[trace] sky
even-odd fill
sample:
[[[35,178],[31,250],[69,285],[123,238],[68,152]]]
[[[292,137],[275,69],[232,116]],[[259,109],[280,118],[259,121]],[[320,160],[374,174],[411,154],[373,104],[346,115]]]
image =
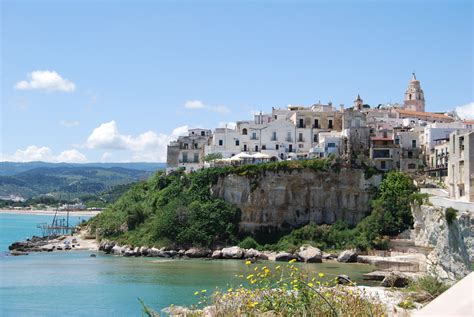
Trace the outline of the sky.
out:
[[[447,111],[455,109],[467,116],[474,114],[473,79],[473,5],[471,1],[215,1],[15,1],[1,0],[1,79],[0,160],[18,161],[85,162],[165,161],[167,143],[192,127],[213,128],[241,120],[249,120],[255,111],[270,112],[272,107],[285,107],[289,104],[311,105],[319,101],[351,106],[358,92],[368,105],[402,101],[411,73],[415,71],[425,93],[427,111]]]

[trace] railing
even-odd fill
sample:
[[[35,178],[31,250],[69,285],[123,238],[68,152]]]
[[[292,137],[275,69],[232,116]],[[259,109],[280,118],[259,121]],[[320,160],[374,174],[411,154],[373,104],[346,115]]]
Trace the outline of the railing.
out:
[[[293,142],[293,139],[290,137],[288,137],[284,140],[287,142]]]

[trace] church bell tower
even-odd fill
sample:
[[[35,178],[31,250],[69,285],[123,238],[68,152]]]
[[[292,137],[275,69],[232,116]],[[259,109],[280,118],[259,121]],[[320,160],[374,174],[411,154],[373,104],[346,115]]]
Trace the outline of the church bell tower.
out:
[[[405,93],[404,105],[404,109],[410,110],[414,111],[425,112],[425,104],[424,93],[421,88],[419,80],[416,79],[415,73],[412,73],[413,76],[408,85],[408,87]]]

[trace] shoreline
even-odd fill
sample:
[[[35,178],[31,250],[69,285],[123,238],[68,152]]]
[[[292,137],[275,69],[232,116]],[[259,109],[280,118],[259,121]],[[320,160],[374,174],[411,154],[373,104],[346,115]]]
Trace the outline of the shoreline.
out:
[[[57,212],[53,210],[18,210],[4,209],[0,209],[0,214],[4,214],[25,215],[46,215],[53,216]],[[69,215],[72,216],[91,216],[91,217],[95,216],[101,212],[102,211],[69,211]],[[57,211],[58,216],[59,215],[67,215],[68,211]]]

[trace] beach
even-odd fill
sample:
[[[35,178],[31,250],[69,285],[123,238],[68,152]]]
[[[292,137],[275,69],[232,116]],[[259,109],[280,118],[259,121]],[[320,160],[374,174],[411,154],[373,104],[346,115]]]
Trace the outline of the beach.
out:
[[[0,213],[5,214],[9,214],[30,215],[53,215],[56,213],[59,215],[63,216],[67,215],[68,211],[42,210],[20,210],[4,209],[0,209]],[[102,211],[98,210],[94,210],[92,211],[69,211],[69,215],[72,216],[80,216],[82,217],[87,216],[92,217],[100,213]]]

